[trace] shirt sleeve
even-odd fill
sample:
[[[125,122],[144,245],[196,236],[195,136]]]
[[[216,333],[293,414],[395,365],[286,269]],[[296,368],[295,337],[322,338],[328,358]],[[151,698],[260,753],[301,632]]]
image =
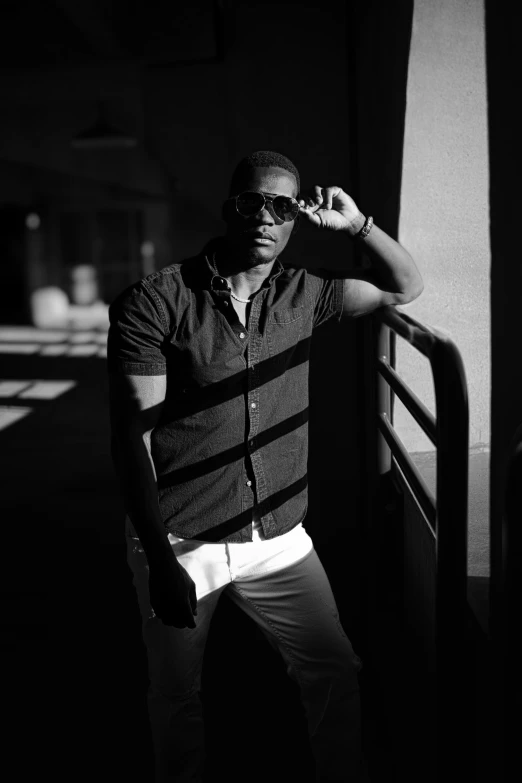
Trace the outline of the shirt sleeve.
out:
[[[344,280],[341,278],[334,277],[335,273],[329,273],[326,271],[319,271],[317,272],[308,272],[307,277],[307,283],[308,295],[313,307],[313,328],[317,327],[331,318],[341,319],[343,307]]]
[[[166,371],[165,345],[168,332],[165,315],[158,294],[143,281],[135,286],[126,290],[116,298],[109,308],[109,318],[110,324],[107,347],[108,371],[132,375],[165,375]]]

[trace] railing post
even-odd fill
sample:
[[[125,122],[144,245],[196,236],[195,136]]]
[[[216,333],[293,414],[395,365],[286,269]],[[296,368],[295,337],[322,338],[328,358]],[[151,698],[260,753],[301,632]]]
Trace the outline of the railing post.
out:
[[[443,340],[434,343],[431,359],[435,390],[437,414],[437,475],[436,608],[437,760],[437,779],[442,782],[451,773],[464,780],[469,767],[465,738],[468,725],[467,703],[470,696],[468,675],[469,663],[466,659],[467,574],[467,530],[469,426],[468,402],[464,369],[460,354],[450,341]]]
[[[496,684],[495,713],[495,752],[502,760],[502,768],[499,772],[499,779],[507,778],[513,768],[513,763],[518,763],[522,708],[522,677],[521,668],[522,646],[522,584],[520,572],[522,557],[522,423],[517,429],[512,440],[508,457],[506,472],[504,514],[500,521],[502,528],[502,539],[501,562],[492,570],[491,583],[491,619],[490,623]]]
[[[377,585],[378,569],[376,557],[379,533],[377,526],[378,515],[376,502],[380,477],[380,460],[379,453],[381,437],[378,431],[376,414],[379,391],[375,368],[375,359],[381,326],[376,318],[372,317],[365,320],[361,319],[357,326],[362,331],[360,345],[362,349],[358,364],[362,371],[364,383],[359,385],[360,405],[365,417],[365,422],[361,432],[360,448],[364,455],[365,497],[366,495],[365,516],[366,521],[364,541],[365,573],[364,591],[365,615],[365,643],[369,657],[376,643],[376,610],[379,598]]]

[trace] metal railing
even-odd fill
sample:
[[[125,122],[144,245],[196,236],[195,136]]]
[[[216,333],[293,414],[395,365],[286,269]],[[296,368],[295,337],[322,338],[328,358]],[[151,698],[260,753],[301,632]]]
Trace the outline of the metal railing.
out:
[[[500,561],[492,572],[491,585],[491,624],[494,655],[496,702],[493,708],[495,719],[496,751],[504,762],[499,779],[507,779],[513,764],[519,756],[522,695],[522,675],[520,667],[522,652],[522,584],[520,574],[522,553],[522,423],[515,432],[509,447],[506,469],[504,512],[500,522],[502,526],[502,546],[497,555]]]
[[[420,323],[394,307],[385,307],[376,314],[380,327],[377,364],[378,378],[378,430],[382,436],[380,447],[380,465],[395,460],[422,511],[435,545],[435,642],[437,717],[437,767],[440,777],[455,766],[456,757],[463,754],[459,726],[466,715],[462,684],[465,662],[462,658],[464,632],[468,610],[467,597],[467,531],[469,420],[467,389],[463,363],[459,352],[452,340],[445,335]],[[392,414],[392,392],[399,398],[437,449],[436,498],[432,494],[393,427]],[[433,377],[436,405],[435,418],[395,371],[391,356],[392,334],[398,335],[429,359]]]

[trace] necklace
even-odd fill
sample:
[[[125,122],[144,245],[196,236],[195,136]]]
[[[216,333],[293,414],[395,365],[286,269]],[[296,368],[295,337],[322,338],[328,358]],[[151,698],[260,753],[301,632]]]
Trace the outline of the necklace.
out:
[[[248,304],[250,303],[250,299],[244,299],[237,296],[230,290],[230,295],[237,301],[243,303]]]
[[[244,299],[239,297],[233,293],[231,289],[229,287],[229,291],[232,298],[241,303],[246,304],[250,304],[252,300],[248,299]],[[215,271],[219,274],[216,263],[216,258],[215,253],[213,259],[214,263]]]

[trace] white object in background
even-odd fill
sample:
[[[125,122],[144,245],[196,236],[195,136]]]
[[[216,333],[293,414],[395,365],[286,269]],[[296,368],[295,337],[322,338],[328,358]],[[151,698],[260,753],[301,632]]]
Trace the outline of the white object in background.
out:
[[[69,312],[69,301],[67,295],[60,288],[50,286],[37,289],[31,294],[30,301],[31,315],[33,324],[39,328],[62,328],[68,326]]]
[[[142,243],[140,249],[141,255],[142,275],[145,277],[151,274],[155,271],[155,247],[152,241],[147,240]]]
[[[71,329],[78,330],[85,330],[100,329],[108,332],[109,324],[108,314],[109,306],[99,300],[90,306],[70,305],[69,310],[69,325]]]
[[[32,230],[36,230],[41,226],[41,221],[39,215],[35,213],[29,213],[26,217],[25,224],[28,229]]]
[[[85,306],[93,305],[98,299],[98,286],[96,272],[94,266],[88,265],[80,265],[72,268],[71,272],[72,286],[71,293],[74,304]]]

